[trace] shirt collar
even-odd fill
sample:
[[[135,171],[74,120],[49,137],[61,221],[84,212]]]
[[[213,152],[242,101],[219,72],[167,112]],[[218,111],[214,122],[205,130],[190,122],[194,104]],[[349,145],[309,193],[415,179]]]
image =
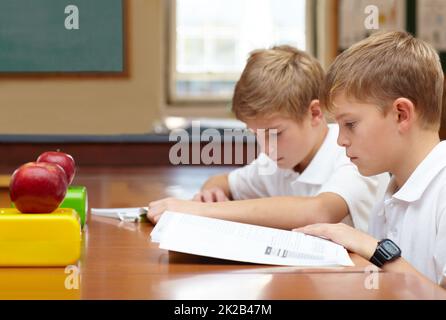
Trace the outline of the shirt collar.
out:
[[[330,177],[332,173],[334,161],[330,163],[327,159],[331,159],[336,160],[332,158],[340,152],[336,149],[340,148],[336,142],[339,130],[338,124],[329,124],[327,134],[321,146],[305,170],[297,177],[296,181],[303,183],[311,184],[320,185],[324,184]]]
[[[395,192],[396,192],[397,187],[396,185],[396,181],[394,176],[392,176],[388,184],[385,192],[384,195],[382,203],[379,204],[379,208],[381,208],[377,211],[377,215],[379,216],[383,216],[385,212],[384,211],[384,206],[390,202],[391,202]]]
[[[433,148],[423,161],[419,164],[406,182],[392,197],[407,202],[413,202],[419,199],[432,181],[442,169],[446,167],[446,141],[442,141]],[[388,192],[390,189],[393,183],[389,183]]]

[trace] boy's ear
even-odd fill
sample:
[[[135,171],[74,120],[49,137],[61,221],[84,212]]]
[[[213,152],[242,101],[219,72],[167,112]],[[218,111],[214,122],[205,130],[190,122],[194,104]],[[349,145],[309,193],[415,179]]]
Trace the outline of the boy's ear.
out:
[[[406,132],[413,124],[415,120],[415,107],[411,100],[404,98],[397,98],[393,103],[393,110],[395,118],[398,124],[399,130],[401,132]]]
[[[310,102],[309,111],[309,113],[311,117],[311,124],[314,125],[318,125],[324,118],[324,117],[319,100],[317,99],[315,99]]]

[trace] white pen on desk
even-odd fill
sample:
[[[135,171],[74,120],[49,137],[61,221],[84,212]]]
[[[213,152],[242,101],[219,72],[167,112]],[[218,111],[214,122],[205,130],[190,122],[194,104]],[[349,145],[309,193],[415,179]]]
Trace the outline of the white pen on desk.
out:
[[[149,208],[147,207],[141,207],[139,210],[140,214],[139,217],[139,221],[149,221],[148,216],[147,218],[148,211],[149,213]]]
[[[117,218],[122,221],[129,222],[137,222],[146,220],[146,216],[148,212],[148,207],[132,207],[130,208],[108,208],[104,209],[96,208],[91,208],[91,214],[93,215],[102,216],[110,218]]]
[[[124,212],[118,212],[118,216],[121,221],[128,222],[136,222],[147,221],[147,219],[148,207],[142,207],[140,208],[139,209],[139,214],[137,215],[130,213],[131,214]]]

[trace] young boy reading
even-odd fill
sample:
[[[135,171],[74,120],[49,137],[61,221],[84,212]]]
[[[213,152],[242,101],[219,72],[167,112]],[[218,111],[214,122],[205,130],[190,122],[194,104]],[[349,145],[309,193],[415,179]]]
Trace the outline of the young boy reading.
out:
[[[225,175],[211,177],[204,185],[194,201],[182,200],[171,198],[150,202],[148,217],[155,224],[165,210],[177,211],[234,221],[286,229],[318,222],[338,222],[343,221],[362,230],[367,230],[369,214],[374,204],[383,193],[388,182],[388,174],[377,177],[363,177],[345,155],[345,149],[337,145],[338,125],[327,125],[318,98],[320,88],[324,74],[318,61],[306,53],[288,46],[281,46],[266,50],[259,50],[252,53],[242,74],[236,85],[233,98],[233,110],[238,119],[242,120],[256,134],[263,153],[249,165],[235,170]],[[262,174],[263,165],[273,161],[278,167],[275,171]],[[276,139],[276,145],[271,146],[269,139]],[[264,136],[258,133],[266,131]]]
[[[378,33],[356,44],[338,56],[330,68],[321,89],[321,103],[333,113],[340,127],[338,143],[346,148],[347,154],[362,174],[368,176],[390,171],[392,177],[382,202],[375,208],[367,234],[343,224],[315,224],[297,230],[305,233],[331,239],[388,271],[413,273],[440,284],[446,265],[446,142],[440,142],[438,131],[440,126],[444,77],[438,54],[430,45],[403,32]]]

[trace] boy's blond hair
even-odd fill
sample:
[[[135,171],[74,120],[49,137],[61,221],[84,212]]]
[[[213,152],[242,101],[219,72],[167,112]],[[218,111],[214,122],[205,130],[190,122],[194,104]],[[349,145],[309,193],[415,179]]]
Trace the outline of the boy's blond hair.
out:
[[[269,49],[257,50],[252,52],[241,76],[235,87],[232,103],[232,109],[238,119],[245,120],[257,117],[268,116],[274,113],[279,113],[292,118],[298,121],[302,120],[312,100],[317,99],[324,74],[323,70],[318,61],[310,55],[291,46],[282,45]]]
[[[330,112],[333,108],[333,98],[342,92],[345,96],[359,101],[376,104],[385,114],[393,101],[398,98],[403,97],[410,99],[414,103],[422,128],[439,129],[441,119],[443,86],[444,77],[439,57],[434,48],[427,43],[405,32],[379,32],[355,44],[339,55],[329,69],[321,89],[320,97],[323,107]]]

